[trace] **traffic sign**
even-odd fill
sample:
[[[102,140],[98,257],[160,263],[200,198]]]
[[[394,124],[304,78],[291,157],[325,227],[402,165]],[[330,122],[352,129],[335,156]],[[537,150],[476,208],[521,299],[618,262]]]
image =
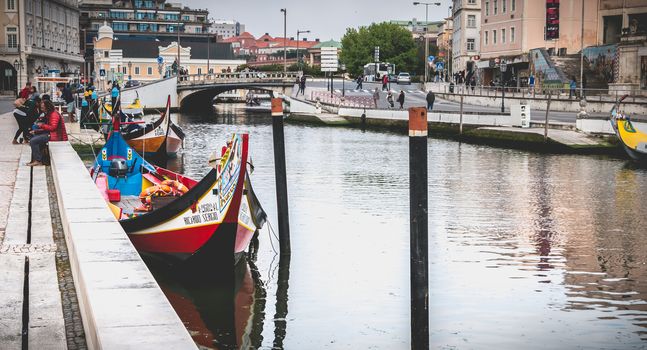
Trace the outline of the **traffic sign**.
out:
[[[157,62],[158,64],[162,64],[164,60],[162,56],[158,56],[157,58]]]
[[[444,68],[444,63],[442,62],[437,62],[436,65],[436,69],[439,70],[443,70]]]
[[[428,58],[428,62],[433,62],[435,59],[435,57],[433,56],[429,56]]]

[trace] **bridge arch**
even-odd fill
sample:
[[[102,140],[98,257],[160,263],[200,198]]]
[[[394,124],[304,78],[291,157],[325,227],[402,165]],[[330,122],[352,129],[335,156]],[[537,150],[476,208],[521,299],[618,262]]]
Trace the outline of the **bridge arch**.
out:
[[[213,100],[219,94],[229,91],[242,89],[246,89],[266,91],[274,94],[279,93],[290,95],[292,91],[293,85],[285,83],[233,83],[229,84],[214,84],[210,86],[191,87],[187,89],[178,86],[178,104],[180,111],[201,114],[211,113]]]

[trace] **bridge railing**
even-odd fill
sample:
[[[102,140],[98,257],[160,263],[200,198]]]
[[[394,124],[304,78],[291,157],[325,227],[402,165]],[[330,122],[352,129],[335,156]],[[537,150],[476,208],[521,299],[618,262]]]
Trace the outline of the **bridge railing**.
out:
[[[286,81],[296,81],[296,78],[300,76],[302,72],[234,72],[230,73],[218,73],[202,74],[182,75],[178,76],[178,85],[195,85],[213,83],[244,82],[262,82],[275,81],[279,80],[283,82]]]

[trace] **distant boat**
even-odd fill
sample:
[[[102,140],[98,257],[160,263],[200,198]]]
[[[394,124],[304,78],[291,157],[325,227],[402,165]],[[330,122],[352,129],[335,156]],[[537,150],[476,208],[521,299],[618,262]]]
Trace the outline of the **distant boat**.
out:
[[[618,109],[620,104],[627,96],[627,94],[615,103],[611,111],[611,117],[610,119],[611,125],[627,154],[634,160],[647,164],[647,134],[635,128],[629,117],[620,113]]]
[[[266,215],[254,194],[247,174],[248,148],[248,134],[234,134],[222,157],[216,160],[212,168],[200,182],[187,177],[153,165],[147,162],[125,141],[120,133],[112,132],[95,161],[91,174],[96,185],[104,196],[116,217],[138,251],[158,257],[172,264],[182,264],[191,261],[226,261],[231,257],[238,259],[245,253],[256,230],[264,224]]]

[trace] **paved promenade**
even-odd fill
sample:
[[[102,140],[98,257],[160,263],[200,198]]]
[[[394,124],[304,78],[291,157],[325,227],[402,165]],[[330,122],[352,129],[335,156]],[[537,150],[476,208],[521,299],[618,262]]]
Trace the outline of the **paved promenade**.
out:
[[[56,202],[50,203],[53,194],[48,189],[47,167],[30,168],[23,164],[30,161],[31,152],[27,145],[12,145],[11,140],[16,129],[15,121],[10,113],[0,115],[0,141],[6,144],[0,156],[0,267],[0,349],[24,349],[25,343],[29,349],[86,349],[86,345],[73,282],[67,258],[67,250],[62,235]]]

